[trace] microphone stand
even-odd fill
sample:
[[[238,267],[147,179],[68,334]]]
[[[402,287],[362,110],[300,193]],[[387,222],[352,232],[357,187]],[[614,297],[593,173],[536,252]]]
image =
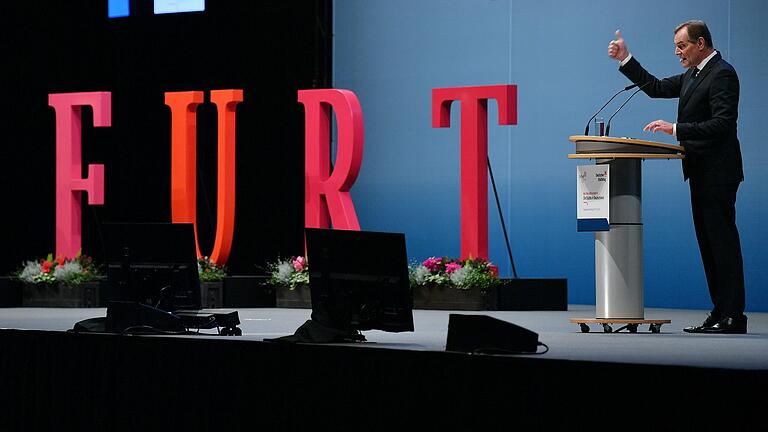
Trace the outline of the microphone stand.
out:
[[[652,82],[650,81],[642,85],[634,92],[625,101],[614,113],[609,119],[606,125],[606,136],[610,136],[610,130],[611,122],[614,117],[632,98],[646,86]]]
[[[637,84],[632,84],[634,85],[627,86],[616,93],[587,121],[585,129],[584,135],[589,135],[589,127],[590,123],[608,104],[616,97],[623,92],[631,89],[637,86]]]

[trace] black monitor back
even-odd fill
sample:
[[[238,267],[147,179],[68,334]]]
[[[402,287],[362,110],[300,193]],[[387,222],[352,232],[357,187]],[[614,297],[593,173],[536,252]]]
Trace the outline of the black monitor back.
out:
[[[187,309],[201,309],[201,300],[194,231],[193,224],[151,223],[112,223],[102,225],[105,239],[109,300],[118,301],[134,301],[168,311]]]
[[[404,234],[375,232],[317,229],[306,228],[305,232],[312,304],[312,319],[328,326],[343,330],[368,330],[375,329],[392,332],[413,331],[412,298],[408,275],[408,264]]]

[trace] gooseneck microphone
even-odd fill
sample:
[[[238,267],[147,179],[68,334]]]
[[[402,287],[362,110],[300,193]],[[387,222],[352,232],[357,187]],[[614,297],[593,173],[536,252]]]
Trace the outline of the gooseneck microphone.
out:
[[[616,97],[623,92],[630,90],[638,86],[638,84],[633,84],[622,89],[617,92],[587,121],[585,129],[584,135],[589,135],[589,130],[590,122]]]
[[[614,117],[632,98],[652,81],[649,81],[641,85],[640,85],[638,89],[634,92],[630,96],[613,114],[609,119],[606,125],[606,136],[610,136],[610,129],[611,121]],[[636,83],[635,86],[638,86]]]

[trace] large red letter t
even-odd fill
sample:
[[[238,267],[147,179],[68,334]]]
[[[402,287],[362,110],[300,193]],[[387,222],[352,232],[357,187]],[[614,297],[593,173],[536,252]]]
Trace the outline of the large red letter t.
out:
[[[452,101],[457,100],[461,102],[460,146],[461,158],[460,176],[461,180],[461,255],[463,259],[471,257],[488,259],[488,191],[487,168],[487,99],[496,99],[498,104],[498,124],[503,125],[517,124],[517,85],[493,85],[490,86],[443,88],[432,89],[432,127],[450,127],[450,110]]]

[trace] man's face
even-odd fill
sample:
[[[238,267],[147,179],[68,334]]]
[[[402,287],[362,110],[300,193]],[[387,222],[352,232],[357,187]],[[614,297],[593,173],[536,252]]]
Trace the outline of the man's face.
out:
[[[687,28],[682,28],[674,35],[675,51],[675,55],[679,57],[681,65],[686,68],[697,66],[704,58],[704,43],[702,37],[695,43],[689,41]]]

